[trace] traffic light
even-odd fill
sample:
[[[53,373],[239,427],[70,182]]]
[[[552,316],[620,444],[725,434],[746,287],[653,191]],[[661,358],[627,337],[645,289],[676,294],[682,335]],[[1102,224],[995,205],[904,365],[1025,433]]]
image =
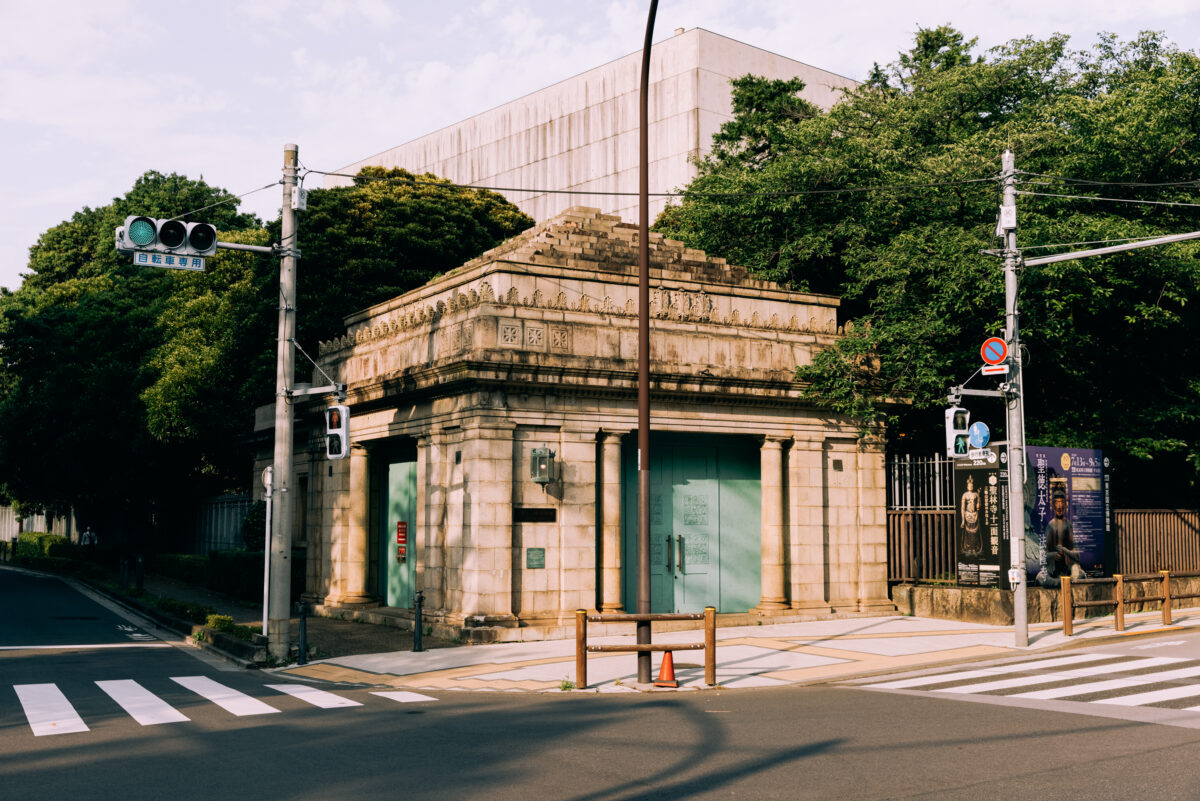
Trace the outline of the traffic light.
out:
[[[349,457],[349,429],[350,411],[347,405],[335,405],[325,409],[326,445],[327,459],[342,459]]]
[[[945,410],[946,453],[949,458],[967,458],[970,447],[969,442],[970,412],[963,408],[954,406]]]
[[[199,222],[188,223],[175,219],[158,219],[136,215],[131,215],[126,218],[124,225],[116,229],[116,250],[123,253],[145,252],[171,254],[175,256],[200,257],[215,254],[217,247],[217,231],[211,224]]]

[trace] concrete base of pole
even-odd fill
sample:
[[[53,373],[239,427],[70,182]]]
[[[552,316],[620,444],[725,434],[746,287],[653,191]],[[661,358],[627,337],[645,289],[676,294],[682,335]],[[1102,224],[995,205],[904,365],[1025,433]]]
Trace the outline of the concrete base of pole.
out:
[[[290,655],[290,619],[268,619],[268,653],[277,660],[287,660]]]

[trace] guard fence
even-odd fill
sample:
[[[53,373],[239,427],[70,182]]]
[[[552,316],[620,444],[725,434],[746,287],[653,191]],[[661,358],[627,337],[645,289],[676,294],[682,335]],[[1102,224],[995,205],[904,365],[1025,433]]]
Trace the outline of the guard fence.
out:
[[[715,607],[708,606],[703,613],[653,614],[588,614],[586,610],[580,609],[576,611],[576,688],[585,689],[588,683],[587,668],[587,653],[637,652],[669,652],[691,650],[705,650],[704,675],[705,684],[711,686],[716,684],[716,662]],[[587,645],[588,623],[652,622],[657,621],[704,621],[704,643],[661,643],[598,645]]]

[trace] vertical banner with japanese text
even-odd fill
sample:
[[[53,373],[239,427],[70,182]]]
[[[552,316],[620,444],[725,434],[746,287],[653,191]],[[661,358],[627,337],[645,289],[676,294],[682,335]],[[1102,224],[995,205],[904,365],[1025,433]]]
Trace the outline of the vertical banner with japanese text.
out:
[[[1055,448],[1027,445],[1025,497],[1027,521],[1026,566],[1028,577],[1044,586],[1056,586],[1061,576],[1092,577],[1104,576],[1112,570],[1108,554],[1115,539],[1109,482],[1109,463],[1100,450]]]
[[[1009,555],[1007,511],[1007,491],[1008,473],[1006,455],[999,446],[971,450],[969,458],[957,458],[954,463],[954,484],[957,567],[957,583],[962,586],[1008,587],[1007,571]]]

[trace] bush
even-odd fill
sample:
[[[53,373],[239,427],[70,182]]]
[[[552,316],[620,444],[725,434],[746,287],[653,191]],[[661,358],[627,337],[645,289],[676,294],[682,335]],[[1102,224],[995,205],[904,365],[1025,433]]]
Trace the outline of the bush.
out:
[[[33,559],[40,557],[53,557],[69,559],[76,555],[76,546],[71,543],[67,537],[43,532],[22,532],[18,535],[16,555],[19,560]]]
[[[227,634],[243,641],[250,642],[255,631],[249,627],[243,625],[235,624],[232,617],[227,615],[211,614],[207,617],[206,625],[210,629]]]
[[[206,622],[207,618],[215,612],[213,608],[205,605],[180,601],[169,598],[159,598],[151,602],[153,606],[170,615],[195,624],[202,624]]]
[[[210,561],[208,556],[188,554],[157,554],[149,557],[148,567],[153,571],[197,586],[205,586],[208,582]]]

